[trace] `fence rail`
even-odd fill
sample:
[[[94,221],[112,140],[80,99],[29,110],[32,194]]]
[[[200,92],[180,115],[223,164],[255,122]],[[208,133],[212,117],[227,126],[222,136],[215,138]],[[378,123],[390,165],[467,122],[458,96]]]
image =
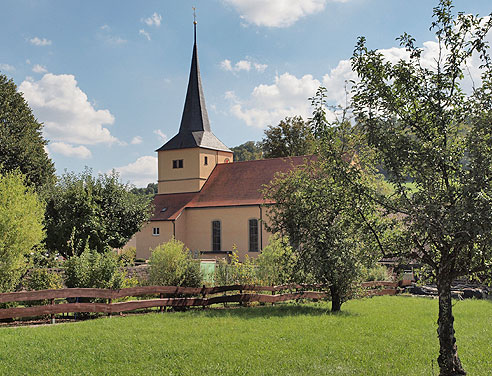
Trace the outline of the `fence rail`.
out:
[[[15,318],[51,315],[53,322],[54,314],[87,312],[110,314],[159,307],[190,307],[199,306],[203,307],[223,303],[248,303],[252,302],[269,303],[275,303],[300,299],[321,299],[329,297],[329,293],[321,291],[311,291],[326,288],[326,286],[316,285],[304,285],[292,284],[277,286],[238,285],[199,288],[170,286],[151,286],[127,288],[117,290],[89,288],[70,288],[51,290],[27,291],[8,293],[0,293],[0,303],[39,301],[49,301],[48,304],[32,306],[0,309],[0,319]],[[377,281],[362,283],[362,288],[369,289],[367,295],[393,295],[397,293],[398,283]],[[90,302],[56,303],[55,299],[73,299],[76,298],[104,299],[108,302]],[[130,297],[148,296],[149,295],[160,295],[159,299],[136,300],[120,302],[111,302],[115,300]],[[238,290],[240,294],[213,296],[207,297],[207,295],[215,295]],[[257,292],[271,292],[271,295],[263,294]],[[287,290],[291,291],[277,294]]]

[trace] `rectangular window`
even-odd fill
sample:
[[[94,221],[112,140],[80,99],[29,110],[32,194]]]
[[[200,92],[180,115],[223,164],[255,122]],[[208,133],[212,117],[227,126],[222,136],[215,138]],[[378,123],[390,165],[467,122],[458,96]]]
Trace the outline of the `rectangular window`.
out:
[[[173,169],[183,168],[183,160],[181,159],[179,160],[173,160]]]
[[[159,236],[160,232],[160,230],[157,226],[157,228],[153,228],[153,236]]]
[[[259,250],[259,231],[258,220],[256,219],[250,219],[249,222],[249,251],[252,252],[258,252]]]
[[[221,249],[221,222],[219,221],[212,221],[212,250],[215,251],[220,251]]]
[[[204,165],[208,165],[208,158],[206,155],[204,158]]]

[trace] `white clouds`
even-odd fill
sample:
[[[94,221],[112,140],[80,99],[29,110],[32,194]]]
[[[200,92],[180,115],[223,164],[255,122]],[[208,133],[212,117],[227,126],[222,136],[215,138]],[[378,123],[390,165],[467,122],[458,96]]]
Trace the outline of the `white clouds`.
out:
[[[19,85],[19,91],[24,93],[25,97],[37,118],[44,123],[44,132],[47,138],[56,141],[74,144],[90,145],[97,144],[112,144],[118,141],[104,125],[114,124],[114,117],[108,109],[96,110],[88,100],[87,95],[79,88],[73,75],[55,75],[48,72],[38,82],[28,78]]]
[[[155,181],[157,176],[157,158],[154,156],[141,156],[136,161],[125,166],[120,167],[116,167],[115,170],[120,173],[121,178],[123,182],[129,181],[137,186],[141,187],[145,187],[149,183]]]
[[[162,142],[166,142],[168,138],[166,134],[165,134],[159,129],[155,130],[154,129],[153,133],[160,137],[162,141]]]
[[[298,78],[288,73],[285,73],[275,78],[275,83],[271,85],[260,85],[254,88],[249,100],[245,101],[241,101],[236,98],[233,92],[226,92],[226,99],[230,99],[233,103],[231,109],[232,114],[245,122],[247,125],[262,128],[268,125],[275,125],[280,120],[287,116],[302,115],[305,119],[311,114],[310,105],[308,98],[313,96],[321,83],[318,79],[314,79],[312,75],[308,75]]]
[[[91,152],[87,147],[83,146],[74,147],[73,145],[61,142],[54,142],[50,143],[49,147],[52,152],[61,154],[67,157],[73,157],[81,159],[87,159],[92,156]]]
[[[32,71],[36,73],[46,73],[49,71],[46,69],[47,68],[38,64],[37,64],[33,66]]]
[[[142,20],[143,22],[149,26],[154,26],[159,27],[161,23],[162,17],[161,15],[155,12],[148,18]]]
[[[151,39],[151,38],[150,34],[143,29],[140,29],[139,32],[139,34],[144,36],[149,42]]]
[[[224,2],[234,7],[243,19],[249,23],[252,23],[258,26],[277,27],[287,27],[295,23],[298,19],[314,13],[323,11],[328,0],[224,0]],[[345,2],[349,0],[333,0],[331,1]]]
[[[47,46],[52,44],[52,41],[45,38],[33,37],[35,38],[30,39],[29,41],[32,45],[41,46]]]
[[[268,66],[267,64],[261,64],[251,61],[247,59],[238,61],[233,65],[231,61],[226,59],[219,63],[222,70],[233,72],[245,71],[249,72],[252,68],[259,72],[263,73]]]
[[[7,64],[0,64],[0,71],[9,72],[13,72],[15,71],[15,67],[11,65]]]
[[[133,137],[133,138],[130,143],[133,145],[137,145],[142,143],[143,141],[142,137],[138,136],[137,136]]]

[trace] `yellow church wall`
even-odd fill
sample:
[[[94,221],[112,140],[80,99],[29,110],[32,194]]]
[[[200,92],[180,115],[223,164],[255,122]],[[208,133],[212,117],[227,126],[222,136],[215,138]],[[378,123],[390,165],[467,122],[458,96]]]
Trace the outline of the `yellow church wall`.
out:
[[[172,222],[168,221],[151,221],[144,225],[141,231],[136,234],[136,259],[149,259],[151,254],[151,249],[156,248],[160,244],[164,243],[168,241],[172,238],[173,234],[173,227]],[[159,228],[159,235],[153,235],[153,228],[157,228],[155,227]]]
[[[158,194],[188,192],[195,192],[199,191],[214,168],[217,163],[233,162],[233,153],[200,148],[186,148],[188,149],[167,150],[158,152]],[[183,168],[173,168],[173,160],[183,160]],[[205,164],[205,157],[206,159],[207,164]]]
[[[260,252],[249,252],[249,219],[260,219],[260,209],[258,205],[252,206],[240,206],[213,208],[191,208],[186,210],[186,219],[185,224],[187,231],[185,244],[191,250],[208,251],[212,251],[212,221],[219,220],[221,223],[221,251],[232,251],[235,244],[239,256],[242,261],[247,253],[251,257],[256,257]],[[258,223],[262,228],[262,236],[259,235],[260,249],[269,243],[268,241],[271,234],[264,229],[264,224]],[[263,221],[265,219],[263,208]]]

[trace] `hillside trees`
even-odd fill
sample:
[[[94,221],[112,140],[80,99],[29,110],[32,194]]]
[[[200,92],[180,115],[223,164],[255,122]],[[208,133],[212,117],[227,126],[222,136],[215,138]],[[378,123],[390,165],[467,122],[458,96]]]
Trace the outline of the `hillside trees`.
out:
[[[41,132],[42,128],[42,124],[37,121],[28,106],[21,93],[18,93],[15,83],[4,75],[0,74],[0,172],[12,171],[19,169],[26,177],[26,183],[39,191],[45,186],[53,184],[55,180],[55,169],[44,148],[48,142],[43,139]]]
[[[64,173],[53,189],[47,202],[46,219],[46,247],[53,253],[59,253],[65,257],[69,256],[80,255],[87,246],[92,250],[103,252],[109,248],[118,248],[123,246],[133,234],[139,231],[144,222],[149,218],[151,209],[149,196],[136,195],[130,192],[130,187],[119,182],[117,173],[99,175],[97,178],[92,176],[91,171],[88,169],[79,174],[71,173]]]
[[[43,225],[43,216],[44,208],[33,188],[26,188],[24,176],[18,171],[0,173],[0,292],[13,291],[28,264],[27,259],[35,247],[40,244],[44,236]]]
[[[367,48],[365,38],[360,38],[354,52],[351,64],[361,80],[354,88],[354,107],[358,122],[386,172],[388,179],[395,189],[392,196],[366,195],[370,200],[378,202],[386,215],[400,218],[404,226],[401,232],[401,243],[410,245],[393,254],[419,260],[430,268],[437,284],[439,299],[438,334],[440,346],[438,361],[441,375],[464,375],[465,371],[458,356],[452,313],[451,281],[462,276],[472,277],[491,271],[492,264],[492,67],[485,37],[492,25],[492,17],[484,18],[460,13],[454,17],[451,0],[442,0],[434,10],[432,28],[436,34],[438,51],[434,65],[426,66],[412,36],[405,34],[398,39],[409,53],[409,58],[393,64],[384,60],[381,53]],[[479,61],[481,77],[470,94],[465,93],[462,81],[468,71],[467,65],[473,59]],[[404,184],[409,177],[415,183],[415,190],[411,193]],[[373,228],[374,235],[379,232]]]

